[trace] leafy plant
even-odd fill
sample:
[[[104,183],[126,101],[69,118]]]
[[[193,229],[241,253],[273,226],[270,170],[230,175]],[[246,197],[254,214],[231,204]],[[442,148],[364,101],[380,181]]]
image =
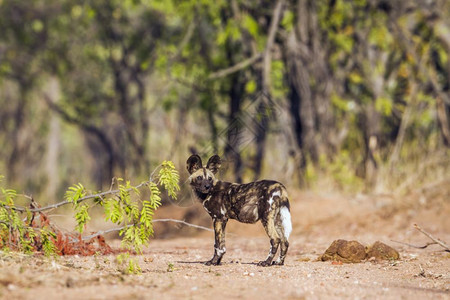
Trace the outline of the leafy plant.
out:
[[[167,272],[173,272],[175,269],[174,264],[170,262],[168,263]]]
[[[109,254],[111,250],[106,244],[103,237],[96,235],[85,237],[81,236],[91,218],[89,212],[94,207],[102,207],[106,220],[121,226],[116,229],[122,237],[122,245],[129,251],[117,257],[119,264],[125,266],[122,270],[127,273],[140,273],[140,268],[136,261],[130,258],[130,251],[140,254],[154,232],[153,227],[153,218],[155,210],[161,205],[161,187],[165,189],[169,197],[176,199],[179,188],[178,184],[179,175],[173,163],[165,160],[152,174],[158,172],[155,177],[151,176],[149,180],[133,186],[130,181],[118,178],[113,181],[116,189],[98,193],[89,192],[81,183],[69,187],[62,202],[40,208],[31,197],[31,208],[19,207],[15,205],[15,198],[18,196],[16,190],[1,188],[0,207],[0,248],[4,250],[9,249],[28,253],[32,252],[41,251],[44,255],[49,256],[80,253],[86,255],[97,253],[98,249],[92,248],[92,240],[97,238],[99,247]],[[74,217],[76,224],[75,229],[79,234],[64,234],[52,226],[48,217],[44,211],[71,203],[75,212]],[[147,193],[141,190],[147,186]],[[22,215],[26,215],[25,219]]]
[[[118,266],[118,271],[119,271],[124,274],[138,274],[142,271],[139,265],[135,259],[131,258],[129,252],[120,254],[116,257],[116,261]]]

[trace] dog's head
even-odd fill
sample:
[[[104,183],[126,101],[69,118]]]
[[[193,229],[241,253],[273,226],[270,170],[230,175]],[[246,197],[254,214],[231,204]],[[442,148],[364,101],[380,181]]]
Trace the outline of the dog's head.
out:
[[[213,186],[217,183],[217,179],[214,177],[221,165],[221,160],[218,155],[214,155],[210,157],[205,167],[204,165],[203,167],[201,157],[195,154],[188,158],[186,165],[188,171],[190,175],[189,180],[190,183],[193,188],[198,191],[205,194],[210,192]]]

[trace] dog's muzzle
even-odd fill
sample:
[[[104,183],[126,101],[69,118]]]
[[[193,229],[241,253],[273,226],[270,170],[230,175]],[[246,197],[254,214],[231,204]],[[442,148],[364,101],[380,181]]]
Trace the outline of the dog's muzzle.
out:
[[[203,185],[201,189],[202,194],[203,193],[207,193],[211,190],[212,186],[209,184],[205,184],[207,185]]]

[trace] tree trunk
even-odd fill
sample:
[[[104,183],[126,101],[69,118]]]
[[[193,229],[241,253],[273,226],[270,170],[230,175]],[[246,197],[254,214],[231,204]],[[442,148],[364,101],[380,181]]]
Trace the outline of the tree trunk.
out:
[[[240,152],[241,132],[243,129],[241,125],[240,118],[243,93],[244,88],[242,83],[239,79],[240,72],[232,76],[232,83],[231,88],[229,94],[230,96],[227,134],[227,143],[225,147],[225,156],[228,161],[232,162],[233,166],[234,177],[236,182],[240,183],[242,182],[243,168],[241,153]]]
[[[56,200],[58,188],[60,183],[60,179],[58,165],[59,155],[60,151],[61,131],[60,121],[57,115],[51,114],[49,117],[49,130],[47,142],[47,147],[45,161],[45,167],[47,179],[47,185],[46,183],[45,194],[46,198],[53,202],[52,200]],[[58,80],[55,78],[51,78],[48,83],[49,97],[49,101],[52,101],[54,103],[58,102],[60,97],[60,88]]]
[[[254,180],[257,180],[260,176],[262,168],[262,163],[265,152],[265,143],[269,126],[271,94],[271,71],[272,49],[275,41],[275,37],[284,8],[284,0],[278,0],[274,7],[264,54],[261,76],[261,100],[258,106],[257,112],[259,120],[256,130],[256,149],[254,171]]]
[[[289,85],[291,90],[289,93],[291,108],[294,108],[290,112],[294,121],[294,125],[295,135],[297,139],[297,143],[303,154],[309,157],[313,163],[317,163],[319,158],[318,153],[315,128],[316,116],[313,106],[312,94],[309,84],[309,74],[304,66],[305,64],[301,59],[297,51],[298,47],[298,43],[294,30],[289,35],[285,47],[286,51],[285,58],[287,69],[287,74]],[[301,130],[300,133],[296,130]],[[301,126],[297,123],[300,122]]]
[[[263,157],[264,157],[266,147],[265,143],[267,135],[269,128],[269,119],[268,112],[270,112],[268,105],[264,99],[267,95],[261,95],[262,99],[258,105],[256,118],[258,121],[256,125],[255,131],[256,131],[255,135],[256,153],[254,159],[255,163],[254,164],[254,181],[258,180],[261,174]],[[269,98],[267,101],[271,101]]]
[[[306,162],[306,157],[304,148],[303,137],[303,128],[302,121],[300,117],[300,97],[295,88],[291,83],[289,91],[289,101],[290,107],[289,111],[291,115],[294,135],[300,153],[298,163],[298,169],[299,185],[302,187],[306,185],[306,181],[305,176],[307,163]]]
[[[380,124],[381,118],[379,112],[377,112],[375,108],[374,103],[371,103],[367,105],[367,107],[362,113],[363,115],[361,119],[361,127],[363,131],[364,147],[364,165],[366,184],[366,188],[369,190],[376,186],[378,172],[379,162],[378,163],[379,157],[378,151],[379,147]]]
[[[441,132],[442,139],[445,146],[450,148],[450,106],[446,105],[440,97],[436,97],[436,106],[437,112],[438,122]]]
[[[20,161],[23,156],[24,147],[21,138],[20,139],[25,121],[25,110],[27,103],[28,92],[28,88],[23,84],[19,84],[19,97],[13,116],[14,128],[11,135],[10,141],[12,148],[7,164],[7,177],[9,182],[13,183],[18,179],[19,173],[19,168],[18,166]]]

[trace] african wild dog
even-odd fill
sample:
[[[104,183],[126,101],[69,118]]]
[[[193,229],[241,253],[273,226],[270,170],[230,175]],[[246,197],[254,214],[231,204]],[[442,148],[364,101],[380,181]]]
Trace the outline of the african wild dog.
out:
[[[221,159],[217,154],[210,158],[204,167],[199,155],[191,155],[187,161],[187,169],[190,174],[189,181],[195,195],[202,203],[205,209],[212,218],[215,233],[214,256],[205,265],[219,265],[226,251],[225,244],[225,227],[229,219],[234,219],[244,223],[255,223],[260,219],[270,240],[271,245],[268,257],[257,264],[261,266],[283,265],[289,245],[288,239],[292,229],[289,203],[285,187],[280,182],[265,180],[242,184],[220,181],[214,177],[221,165]],[[276,261],[272,262],[280,244],[281,248],[280,255]]]

